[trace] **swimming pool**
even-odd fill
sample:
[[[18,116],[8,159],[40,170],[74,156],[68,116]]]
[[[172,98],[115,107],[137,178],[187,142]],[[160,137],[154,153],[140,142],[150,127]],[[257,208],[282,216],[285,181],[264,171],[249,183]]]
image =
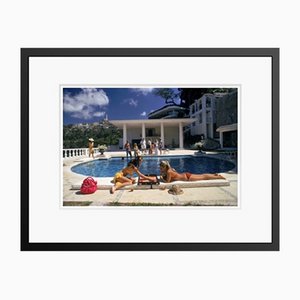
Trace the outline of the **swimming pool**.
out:
[[[207,157],[185,156],[155,156],[151,157],[143,157],[143,161],[139,169],[144,174],[159,174],[159,164],[161,160],[168,160],[173,168],[175,168],[178,173],[187,172],[199,174],[208,173],[218,173],[227,172],[233,169],[235,165],[228,161]],[[105,160],[95,160],[74,166],[70,169],[76,173],[88,176],[99,177],[113,177],[115,174],[126,166],[129,161],[130,160],[118,158],[112,158]]]

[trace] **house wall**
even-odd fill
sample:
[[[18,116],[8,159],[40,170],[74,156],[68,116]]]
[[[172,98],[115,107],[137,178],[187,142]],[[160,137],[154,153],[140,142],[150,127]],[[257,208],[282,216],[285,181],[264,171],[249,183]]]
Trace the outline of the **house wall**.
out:
[[[216,99],[214,95],[204,95],[199,99],[195,100],[195,101],[190,107],[190,117],[194,119],[194,122],[190,125],[191,135],[204,135],[205,137],[214,138],[213,124],[215,123],[215,111],[216,107],[215,105]],[[209,98],[210,104],[207,108],[207,102]],[[200,102],[203,105],[200,108]]]
[[[142,129],[140,128],[127,128],[127,139],[131,144],[133,139],[141,139],[142,137]]]
[[[168,148],[179,147],[179,128],[175,127],[165,127],[164,130],[164,134],[165,138],[164,139],[165,147]]]
[[[217,101],[216,108],[216,119],[217,127],[218,127],[235,123],[237,123],[238,119],[237,110],[237,92],[232,92],[231,94],[225,95],[220,99]]]
[[[164,127],[164,143],[167,148],[179,147],[179,128],[177,127]],[[139,139],[143,138],[142,137],[142,132],[140,128],[127,128],[127,140],[132,144],[132,140]],[[146,138],[147,142],[150,139],[155,142],[155,139],[159,139],[161,135],[161,132],[160,127],[154,126],[151,127],[146,127],[149,128],[154,128],[155,130],[155,135],[153,136],[147,136],[147,134],[146,133]],[[124,144],[125,144],[121,138],[120,145],[120,146]]]

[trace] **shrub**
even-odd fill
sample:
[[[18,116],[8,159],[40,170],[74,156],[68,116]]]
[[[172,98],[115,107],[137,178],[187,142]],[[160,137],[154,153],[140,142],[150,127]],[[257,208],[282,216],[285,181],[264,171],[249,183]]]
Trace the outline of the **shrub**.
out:
[[[194,144],[193,147],[194,149],[203,150],[214,150],[220,148],[220,143],[212,139],[208,138],[206,139],[201,141]]]

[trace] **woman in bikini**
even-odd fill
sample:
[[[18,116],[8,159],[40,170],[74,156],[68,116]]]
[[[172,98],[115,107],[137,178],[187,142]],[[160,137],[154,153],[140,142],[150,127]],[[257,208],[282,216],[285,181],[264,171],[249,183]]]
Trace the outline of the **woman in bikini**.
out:
[[[150,177],[146,176],[140,172],[133,162],[129,162],[127,166],[123,169],[115,174],[113,181],[114,181],[114,186],[111,187],[110,192],[111,193],[113,194],[116,190],[121,188],[127,185],[130,185],[135,183],[135,179],[133,178],[133,174],[136,173],[142,178],[147,180],[154,181],[154,179]]]
[[[160,164],[160,168],[161,178],[164,182],[183,181],[196,181],[200,180],[221,179],[225,179],[224,177],[218,174],[193,174],[188,172],[180,173],[176,172],[170,165],[168,161],[161,161]]]

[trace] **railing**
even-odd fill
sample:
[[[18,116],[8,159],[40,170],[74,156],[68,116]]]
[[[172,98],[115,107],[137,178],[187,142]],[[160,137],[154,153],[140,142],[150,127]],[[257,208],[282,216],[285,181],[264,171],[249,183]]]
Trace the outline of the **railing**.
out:
[[[63,157],[64,159],[68,158],[79,157],[85,156],[89,156],[89,149],[87,148],[74,148],[70,149],[63,149]],[[96,148],[94,148],[94,152],[95,154],[99,152],[100,151]]]

